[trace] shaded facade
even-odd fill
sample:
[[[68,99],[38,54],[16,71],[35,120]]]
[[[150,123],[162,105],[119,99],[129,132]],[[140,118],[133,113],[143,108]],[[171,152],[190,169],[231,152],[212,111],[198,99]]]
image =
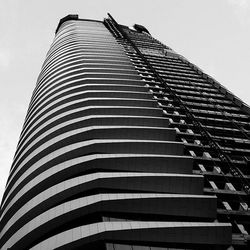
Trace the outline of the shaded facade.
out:
[[[96,249],[118,250],[205,249],[247,249],[249,245],[249,160],[250,152],[249,128],[249,107],[187,60],[151,36],[146,28],[140,25],[129,28],[119,24],[110,16],[102,22],[93,20],[78,19],[78,15],[69,15],[61,20],[56,31],[55,38],[48,52],[33,93],[1,205],[0,244],[1,249]]]

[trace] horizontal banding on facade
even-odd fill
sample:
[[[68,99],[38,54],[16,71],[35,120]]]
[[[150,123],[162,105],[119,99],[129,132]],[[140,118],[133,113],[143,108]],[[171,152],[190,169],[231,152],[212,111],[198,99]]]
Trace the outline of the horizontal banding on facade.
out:
[[[95,139],[91,140],[83,141],[68,145],[51,152],[51,151],[41,157],[38,156],[35,162],[28,163],[24,166],[20,166],[14,174],[8,183],[11,187],[9,193],[10,194],[17,188],[19,184],[23,181],[30,175],[38,170],[43,166],[43,169],[48,163],[52,164],[55,162],[61,161],[79,156],[90,155],[94,152],[99,152],[103,154],[116,153],[118,154],[123,153],[149,154],[176,155],[181,155],[183,152],[183,144],[176,142],[158,141],[144,140],[140,140],[104,139],[102,140]],[[14,184],[11,182],[16,175],[19,177],[15,180]]]
[[[20,144],[15,155],[13,165],[20,156],[20,153],[27,151],[30,147],[37,143],[41,141],[46,140],[46,138],[50,136],[57,135],[65,131],[70,131],[73,123],[75,129],[82,127],[94,126],[94,125],[98,124],[101,126],[142,126],[144,127],[167,128],[169,123],[168,119],[155,117],[131,116],[126,116],[112,115],[102,116],[99,115],[95,116],[88,116],[82,117],[82,116],[71,119],[60,123],[52,127],[46,127],[36,132],[31,133],[22,144]],[[25,145],[28,144],[27,148]]]
[[[73,86],[80,86],[86,90],[97,89],[105,89],[106,84],[107,85],[114,84],[113,88],[118,90],[121,89],[126,89],[132,91],[136,89],[140,92],[145,92],[148,90],[144,87],[140,88],[140,84],[142,87],[144,83],[143,83],[139,81],[134,82],[127,79],[120,79],[122,80],[115,79],[109,78],[111,79],[88,79],[90,78],[85,79],[82,75],[79,79],[71,79],[66,80],[63,82],[59,82],[55,85],[61,88],[65,85],[65,89],[69,88]],[[27,128],[27,122],[25,122],[25,127],[21,135],[22,137],[25,132],[26,132]],[[96,83],[103,84],[103,86],[100,86],[96,85]],[[129,86],[135,82],[135,86]],[[91,88],[91,83],[95,83]],[[139,83],[138,85],[136,84]],[[29,110],[28,113],[29,115]],[[28,120],[28,115],[27,118]]]
[[[12,214],[16,207],[19,207],[36,195],[38,189],[41,191],[50,187],[52,183],[55,184],[73,176],[79,174],[79,175],[84,174],[90,171],[99,171],[103,170],[108,171],[134,172],[136,171],[143,172],[166,173],[177,173],[190,174],[192,169],[192,158],[185,156],[152,155],[128,154],[102,154],[98,155],[84,156],[68,160],[59,164],[50,166],[37,176],[30,176],[14,197],[13,194],[11,200],[4,210],[1,216],[1,220],[4,224],[4,219],[5,214],[10,214],[5,217],[8,221],[8,216]]]
[[[227,223],[208,223],[174,222],[150,222],[133,221],[131,222],[104,222],[92,224],[75,228],[52,237],[31,248],[32,250],[45,249],[52,249],[62,247],[73,248],[83,246],[88,243],[99,241],[115,242],[120,241],[129,243],[134,242],[139,242],[143,244],[148,243],[173,243],[177,242],[184,245],[187,244],[206,244],[211,246],[214,245],[228,245],[232,242],[229,236],[231,233],[231,224]],[[198,239],[197,235],[200,235]]]
[[[29,201],[12,217],[12,220],[17,221],[16,225],[20,227],[23,223],[47,209],[78,193],[80,194],[82,190],[89,191],[102,188],[103,190],[107,189],[114,190],[118,189],[126,191],[130,190],[134,192],[144,191],[145,192],[165,192],[169,193],[182,194],[189,193],[186,195],[162,195],[165,197],[170,197],[170,199],[175,197],[184,199],[180,209],[176,209],[170,213],[182,216],[211,218],[215,218],[215,212],[216,198],[212,196],[207,196],[197,195],[195,190],[200,190],[200,177],[190,175],[168,174],[136,173],[104,173],[100,172],[100,173],[77,177],[63,182],[51,187]],[[3,235],[10,226],[12,221],[8,221],[8,222],[1,232],[1,241],[5,240],[4,239]],[[175,208],[177,206],[173,205],[169,205],[168,211]],[[186,198],[189,203],[189,209],[187,209],[187,205],[184,206]],[[198,202],[192,203],[191,201],[193,197]],[[153,208],[150,213],[158,213]],[[188,183],[188,182],[192,183],[193,187]],[[164,186],[164,182],[169,184]],[[161,202],[157,203],[157,208]],[[163,206],[160,211],[164,211]],[[189,195],[189,194],[193,193],[196,195]],[[156,198],[162,196],[159,194]],[[185,188],[190,185],[189,189]],[[27,207],[30,210],[27,212]],[[196,211],[198,208],[199,212]],[[13,233],[14,228],[11,232]]]
[[[150,214],[178,216],[182,215],[191,216],[197,216],[195,210],[212,206],[215,209],[216,201],[214,197],[201,196],[158,194],[124,194],[103,194],[85,197],[70,201],[48,210],[32,220],[21,228],[13,237],[17,242],[16,245],[25,244],[27,248],[36,235],[36,230],[39,230],[39,227],[48,227],[52,231],[60,225],[66,223],[75,218],[88,215],[90,213],[95,213],[99,211],[104,211],[124,213],[138,213],[146,215]],[[175,208],[179,206],[183,206],[178,210]],[[186,201],[190,203],[190,205],[185,205]],[[190,210],[188,215],[186,209]],[[21,243],[17,241],[22,239]],[[6,245],[8,248],[8,241]],[[168,212],[165,212],[166,208]],[[11,243],[11,237],[9,241]],[[203,216],[205,216],[203,212]]]
[[[47,138],[42,135],[36,146],[33,147],[25,154],[16,161],[16,165],[21,169],[30,162],[36,162],[40,158],[48,154],[51,150],[55,151],[55,150],[74,143],[78,141],[86,141],[92,139],[135,139],[142,140],[140,139],[155,140],[162,140],[171,141],[175,139],[175,132],[173,129],[157,128],[152,127],[152,128],[144,126],[143,127],[133,126],[97,126],[87,127],[85,126],[77,128],[72,131],[68,125],[64,134],[62,128],[58,131],[57,136],[54,132],[52,140],[50,135],[48,135]],[[28,145],[32,147],[32,144]],[[29,147],[25,148],[29,150]]]
[[[28,116],[30,113],[35,107],[39,105],[40,102],[48,96],[55,93],[60,90],[65,90],[69,89],[73,87],[80,87],[84,89],[85,90],[92,90],[96,88],[99,89],[105,90],[105,86],[107,86],[107,90],[109,89],[108,87],[112,87],[117,90],[122,90],[126,89],[130,91],[148,92],[148,89],[144,86],[146,83],[137,80],[119,79],[106,78],[98,79],[84,78],[84,76],[79,77],[81,78],[73,79],[75,78],[71,79],[66,78],[66,79],[49,84],[37,101],[31,102],[28,112]]]
[[[32,140],[32,143],[27,146],[22,153],[14,163],[18,165],[24,160],[30,158],[38,152],[39,148],[43,149],[53,145],[54,149],[56,145],[60,142],[60,148],[62,145],[63,139],[66,140],[66,138],[71,136],[72,139],[70,139],[71,143],[73,142],[72,138],[77,136],[75,135],[83,135],[81,140],[96,139],[98,138],[103,139],[109,139],[114,138],[118,139],[127,138],[133,139],[162,140],[162,139],[166,140],[171,141],[175,139],[175,131],[174,129],[158,127],[147,127],[146,125],[142,127],[138,126],[98,126],[88,127],[84,121],[76,123],[76,118],[74,121],[75,130],[72,130],[70,124],[64,127],[62,126],[58,129],[53,128],[51,132],[47,131],[47,137],[44,133]],[[94,133],[90,131],[97,131]]]

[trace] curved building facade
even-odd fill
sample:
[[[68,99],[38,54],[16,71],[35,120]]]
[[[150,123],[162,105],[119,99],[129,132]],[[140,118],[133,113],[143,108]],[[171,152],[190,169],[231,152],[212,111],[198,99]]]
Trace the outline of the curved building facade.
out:
[[[201,147],[203,133],[198,134],[193,127],[185,127],[192,117],[174,109],[176,102],[171,102],[171,89],[162,86],[162,75],[169,76],[169,82],[174,79],[169,72],[177,69],[188,79],[188,66],[183,66],[174,52],[153,38],[143,26],[137,25],[134,30],[117,24],[111,16],[103,22],[79,19],[73,14],[61,20],[54,40],[48,52],[36,85],[27,114],[7,183],[1,206],[0,222],[0,249],[105,249],[109,250],[136,249],[154,250],[167,249],[227,249],[231,247],[245,247],[247,243],[247,230],[235,214],[236,225],[232,224],[231,217],[226,220],[226,205],[230,206],[232,194],[233,176],[222,185],[229,191],[217,199],[217,193],[211,191],[219,177],[219,173],[215,180],[207,179],[207,175],[215,173],[219,168],[223,171],[223,160],[213,155],[208,146]],[[193,81],[198,84],[189,86],[189,94],[196,89],[209,88],[209,83],[193,75]],[[179,96],[186,91],[180,80],[175,86]],[[247,206],[247,201],[242,193],[238,206]],[[240,240],[245,231],[244,245]],[[210,94],[219,95],[215,88]],[[219,209],[223,210],[225,216],[218,214]],[[233,235],[239,238],[238,244],[234,239]],[[218,207],[221,201],[225,208]],[[242,212],[247,219],[247,212]],[[177,117],[179,126],[175,125]]]

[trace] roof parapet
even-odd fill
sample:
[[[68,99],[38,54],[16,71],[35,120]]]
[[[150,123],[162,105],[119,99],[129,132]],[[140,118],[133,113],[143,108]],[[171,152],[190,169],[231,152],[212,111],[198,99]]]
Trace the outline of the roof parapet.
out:
[[[61,25],[65,22],[71,20],[78,20],[78,15],[76,14],[70,14],[66,16],[61,19],[60,20],[55,32],[55,35],[57,33]]]

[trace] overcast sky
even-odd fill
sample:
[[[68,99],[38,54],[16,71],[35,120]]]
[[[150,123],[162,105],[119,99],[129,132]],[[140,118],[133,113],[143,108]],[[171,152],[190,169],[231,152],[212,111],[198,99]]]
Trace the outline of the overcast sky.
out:
[[[68,14],[79,14],[80,18],[103,20],[109,11],[119,23],[131,26],[135,23],[142,24],[159,40],[187,58],[213,77],[249,105],[250,101],[249,88],[250,80],[250,1],[246,0],[111,0],[73,0],[69,1],[59,0],[0,0],[0,96],[0,193],[1,198],[24,119],[30,98],[45,55],[52,41],[56,27],[60,19]]]

